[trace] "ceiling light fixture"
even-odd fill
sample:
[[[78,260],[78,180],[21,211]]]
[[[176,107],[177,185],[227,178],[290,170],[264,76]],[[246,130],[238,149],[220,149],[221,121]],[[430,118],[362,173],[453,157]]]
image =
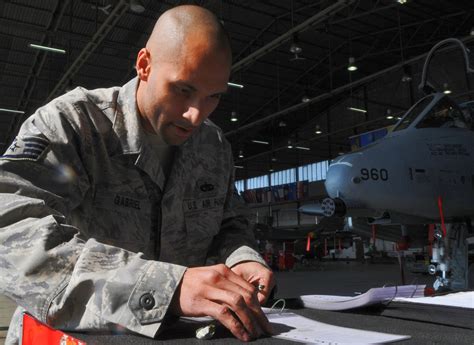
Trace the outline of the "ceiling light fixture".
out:
[[[250,140],[254,143],[268,145],[269,145],[269,142],[260,140]]]
[[[237,122],[238,120],[237,112],[236,111],[232,111],[231,114],[231,116],[230,121],[233,122]]]
[[[30,43],[29,46],[31,48],[37,49],[50,52],[64,54],[66,53],[66,50],[62,49],[56,48]]]
[[[231,87],[243,89],[241,88],[244,88],[244,85],[231,82],[228,82],[227,85]]]
[[[243,150],[239,150],[239,154],[238,157],[240,158],[244,158]]]
[[[273,155],[271,159],[272,162],[276,162],[277,160],[276,156]]]
[[[474,27],[472,27],[470,31],[470,36],[474,36]]]
[[[319,125],[316,125],[315,130],[315,134],[320,135],[318,134],[322,134],[322,132]]]
[[[97,6],[93,4],[91,4],[91,8],[96,10],[96,12],[100,10],[101,11],[107,16],[111,15],[110,14],[110,10],[112,9],[112,4],[109,4],[101,6]]]
[[[239,165],[234,165],[235,168],[243,169],[244,167],[245,166]]]
[[[291,53],[295,54],[296,55],[302,53],[303,49],[302,48],[299,44],[299,40],[297,35],[296,32],[293,36],[293,41],[289,49]]]
[[[286,127],[287,125],[285,121],[280,121],[278,125],[280,127]]]
[[[296,149],[304,150],[308,151],[311,149],[308,147],[300,146],[296,146]]]
[[[289,51],[294,54],[294,57],[289,61],[301,60],[305,60],[305,58],[304,57],[300,57],[299,54],[301,54],[303,50],[299,42],[298,33],[295,33],[293,36],[293,40],[291,45],[290,46]]]
[[[130,9],[131,11],[135,13],[142,13],[145,11],[145,7],[142,1],[140,0],[130,0],[130,5],[129,3]]]
[[[350,58],[349,56],[349,63],[347,69],[348,71],[352,72],[357,70],[358,68],[355,64],[355,58],[351,56]]]
[[[287,148],[292,149],[293,147],[292,142],[293,141],[289,140],[288,139]]]
[[[446,94],[451,94],[452,92],[449,88],[448,83],[444,83],[443,86],[443,93]]]
[[[391,109],[387,109],[386,112],[386,119],[390,120],[394,118],[394,116],[392,114]]]
[[[403,5],[403,4],[407,3],[408,0],[397,0],[398,3]]]
[[[353,111],[363,113],[367,113],[367,110],[360,108],[349,106],[351,107],[347,107],[347,109]]]
[[[303,96],[301,101],[304,103],[306,103],[310,101],[310,99],[306,94],[304,95]]]
[[[402,77],[401,81],[404,82],[408,82],[412,80],[411,76],[407,74],[404,74]]]
[[[24,111],[9,109],[4,108],[0,108],[0,112],[7,112],[19,114],[23,114],[25,113]]]

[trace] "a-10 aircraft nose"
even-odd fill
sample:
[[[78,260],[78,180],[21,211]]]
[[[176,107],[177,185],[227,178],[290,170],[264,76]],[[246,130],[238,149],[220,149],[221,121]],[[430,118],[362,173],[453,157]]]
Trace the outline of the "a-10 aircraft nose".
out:
[[[347,154],[349,155],[344,155],[332,161],[329,168],[326,176],[325,187],[328,194],[331,198],[340,198],[344,199],[344,196],[347,196],[353,184],[354,175],[354,154]]]

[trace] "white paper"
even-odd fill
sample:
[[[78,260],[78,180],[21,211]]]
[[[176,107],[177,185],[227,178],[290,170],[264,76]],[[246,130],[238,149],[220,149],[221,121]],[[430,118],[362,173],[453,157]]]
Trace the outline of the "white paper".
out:
[[[385,303],[390,301],[397,297],[404,297],[411,298],[424,296],[425,285],[404,285],[400,286],[393,286],[378,288],[372,288],[365,293],[354,297],[327,295],[304,295],[299,297],[303,303],[304,307],[314,309],[338,311],[339,310],[345,310],[367,306],[380,303]]]
[[[474,291],[469,291],[465,292],[461,292],[446,294],[447,295],[425,297],[415,298],[396,298],[392,301],[397,302],[406,302],[427,304],[434,305],[439,305],[466,308],[474,309]]]
[[[286,311],[280,311],[268,308],[262,308],[273,328],[275,333],[272,337],[308,344],[341,345],[357,345],[380,344],[389,343],[409,339],[409,335],[400,335],[376,332],[336,326],[320,322]],[[187,320],[201,323],[206,322],[215,322],[213,318],[209,317],[181,317]]]
[[[276,334],[273,337],[309,344],[340,345],[384,344],[403,340],[411,338],[407,335],[400,335],[383,333],[336,326],[312,320],[293,313],[285,312],[281,313],[274,313],[266,314]]]

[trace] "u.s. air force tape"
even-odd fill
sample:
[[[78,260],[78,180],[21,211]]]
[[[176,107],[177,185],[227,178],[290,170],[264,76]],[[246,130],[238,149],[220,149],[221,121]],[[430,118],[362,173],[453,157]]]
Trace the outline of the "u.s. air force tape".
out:
[[[38,136],[28,136],[26,137],[16,137],[12,143],[8,148],[4,154],[0,158],[0,159],[13,160],[26,160],[37,161],[42,155],[46,150],[50,143],[46,138]]]

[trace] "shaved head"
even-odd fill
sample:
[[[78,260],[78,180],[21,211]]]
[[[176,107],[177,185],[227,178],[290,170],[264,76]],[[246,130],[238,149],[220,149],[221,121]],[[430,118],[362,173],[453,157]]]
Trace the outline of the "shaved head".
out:
[[[221,23],[213,13],[199,6],[187,5],[183,5],[171,9],[163,13],[159,18],[154,27],[152,34],[147,42],[146,47],[151,52],[152,59],[160,60],[176,61],[182,58],[191,49],[196,48],[197,44],[201,45],[200,49],[206,49],[225,52],[231,57],[231,50],[228,37]]]
[[[166,143],[178,146],[188,139],[217,106],[221,95],[226,92],[232,62],[230,42],[222,25],[214,14],[207,10],[197,6],[185,5],[173,8],[162,14],[155,25],[145,48],[141,49],[137,57],[136,68],[139,80],[137,92],[137,105],[145,130],[151,133],[161,134]]]

